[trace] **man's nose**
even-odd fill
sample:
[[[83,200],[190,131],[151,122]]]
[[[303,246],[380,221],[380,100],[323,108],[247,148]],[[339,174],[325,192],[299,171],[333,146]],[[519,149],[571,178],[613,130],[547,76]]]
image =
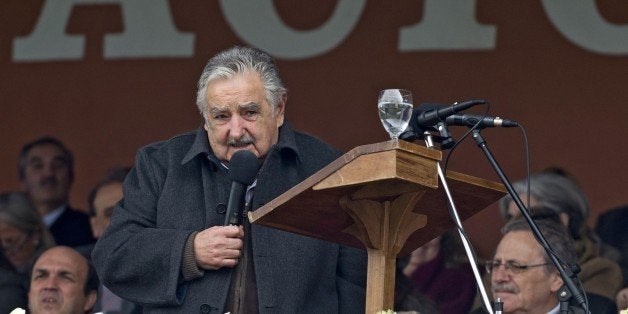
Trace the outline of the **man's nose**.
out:
[[[49,289],[56,289],[57,285],[57,278],[54,276],[49,276],[45,279],[44,284],[44,288]]]
[[[245,120],[239,115],[233,115],[231,119],[230,120],[230,128],[229,126],[230,137],[235,138],[233,139],[238,139],[244,135],[245,133],[244,128],[245,130]]]
[[[46,177],[51,177],[55,176],[55,168],[53,165],[49,164],[44,164],[42,168],[42,175]]]
[[[493,266],[491,273],[492,280],[498,282],[502,282],[507,281],[511,278],[506,270],[506,269],[504,264],[500,264],[499,266]]]

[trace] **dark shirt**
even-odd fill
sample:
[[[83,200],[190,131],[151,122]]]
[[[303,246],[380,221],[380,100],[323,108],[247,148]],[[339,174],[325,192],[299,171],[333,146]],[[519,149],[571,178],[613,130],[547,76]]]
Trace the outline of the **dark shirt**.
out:
[[[75,247],[85,245],[96,243],[96,239],[93,236],[89,220],[89,216],[86,214],[77,210],[73,209],[68,206],[49,228],[49,230],[53,237],[57,245],[62,245],[71,247]]]

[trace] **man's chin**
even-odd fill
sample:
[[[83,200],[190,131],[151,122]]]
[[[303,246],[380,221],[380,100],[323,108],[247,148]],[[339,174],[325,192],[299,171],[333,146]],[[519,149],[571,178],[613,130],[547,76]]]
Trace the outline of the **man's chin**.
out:
[[[61,304],[57,302],[42,302],[39,307],[41,311],[42,311],[45,313],[56,313],[61,308]]]
[[[494,292],[493,295],[495,303],[498,299],[502,302],[503,302],[503,307],[505,311],[508,306],[508,305],[512,303],[513,299],[515,298],[515,294],[510,292]]]

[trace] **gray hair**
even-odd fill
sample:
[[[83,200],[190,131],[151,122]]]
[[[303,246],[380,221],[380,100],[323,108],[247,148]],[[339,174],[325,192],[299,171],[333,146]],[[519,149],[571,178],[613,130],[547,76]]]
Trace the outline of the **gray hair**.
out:
[[[41,218],[34,206],[24,192],[6,192],[1,194],[0,195],[0,221],[20,230],[28,234],[32,234],[38,232],[40,235],[40,242],[37,247],[38,251],[54,246],[55,243],[53,238],[43,223]]]
[[[206,91],[208,84],[212,81],[220,79],[229,79],[238,74],[246,73],[248,71],[254,71],[258,73],[265,89],[266,97],[274,112],[279,102],[287,90],[283,83],[276,65],[272,57],[265,52],[255,48],[237,46],[220,52],[209,60],[203,70],[198,83],[198,88],[196,102],[198,108],[202,116],[207,120],[206,111]]]
[[[566,228],[556,219],[545,218],[547,219],[543,219],[535,220],[536,225],[559,260],[565,264],[564,267],[577,265],[577,259],[574,244],[572,239],[567,232]],[[503,235],[516,231],[527,231],[532,232],[530,227],[526,220],[521,217],[510,221],[501,230]],[[545,262],[549,264],[545,268],[548,273],[550,273],[556,269],[545,249],[539,246]]]
[[[539,204],[545,207],[550,208],[558,214],[563,213],[567,214],[569,218],[568,228],[571,235],[574,239],[579,238],[579,234],[589,216],[589,203],[583,192],[576,182],[565,176],[554,173],[545,172],[541,172],[532,175],[530,178],[530,197],[534,198]],[[508,216],[508,207],[513,200],[511,196],[507,195],[500,200],[500,212],[505,220]],[[527,193],[527,184],[524,179],[513,184],[513,187],[518,194],[522,195]]]

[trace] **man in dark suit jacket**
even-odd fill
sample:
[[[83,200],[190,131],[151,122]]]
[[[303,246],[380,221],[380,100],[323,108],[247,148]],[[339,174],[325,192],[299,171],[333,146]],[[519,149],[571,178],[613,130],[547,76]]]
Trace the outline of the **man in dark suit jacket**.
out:
[[[564,282],[548,255],[533,234],[527,222],[521,218],[515,218],[508,222],[501,231],[504,235],[499,243],[492,261],[487,261],[486,268],[491,280],[491,289],[493,298],[503,301],[503,313],[559,313],[560,309],[558,297],[560,288],[563,288]],[[578,265],[573,242],[564,226],[560,222],[557,215],[551,217],[535,220],[538,228],[557,257],[567,267]],[[616,306],[611,300],[590,294],[588,308],[591,313],[616,313]],[[584,313],[583,309],[571,299],[569,306],[569,313]],[[471,313],[485,313],[484,309],[480,309]],[[537,208],[530,211],[542,210]]]
[[[69,191],[74,178],[73,161],[73,154],[57,139],[45,136],[25,145],[20,152],[18,170],[22,188],[28,194],[41,216],[45,224],[49,229],[55,240],[56,244],[74,247],[95,242],[91,230],[87,214],[72,208],[68,205]]]
[[[102,281],[116,294],[143,305],[146,313],[363,313],[365,308],[366,251],[254,224],[245,219],[242,226],[223,226],[232,183],[228,176],[231,158],[236,151],[247,150],[254,154],[262,168],[252,167],[257,180],[248,187],[246,210],[255,210],[307,178],[341,155],[339,151],[311,136],[293,130],[284,119],[287,94],[273,60],[264,52],[250,48],[234,47],[217,55],[208,62],[199,81],[197,104],[205,120],[204,126],[166,141],[148,145],[138,152],[135,166],[124,181],[124,197],[114,210],[111,223],[97,243],[91,256]]]

